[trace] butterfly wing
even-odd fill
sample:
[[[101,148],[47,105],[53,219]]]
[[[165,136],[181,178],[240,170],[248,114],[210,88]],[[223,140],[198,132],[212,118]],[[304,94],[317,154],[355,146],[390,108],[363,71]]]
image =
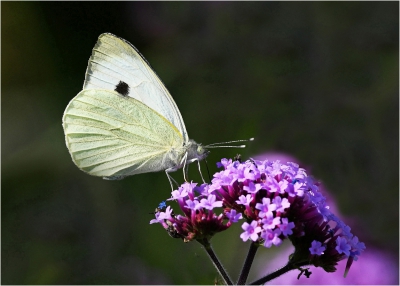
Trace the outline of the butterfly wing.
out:
[[[88,89],[80,92],[68,105],[64,113],[63,121],[66,143],[73,160],[80,169],[92,175],[112,178],[122,178],[129,175],[163,170],[175,166],[180,157],[185,153],[182,149],[183,138],[179,130],[162,116],[138,100],[128,97],[124,97],[114,91]]]
[[[179,130],[184,138],[184,142],[188,142],[188,135],[181,115],[172,97],[160,79],[153,70],[150,65],[134,46],[127,41],[114,35],[109,33],[105,33],[100,35],[90,57],[84,83],[83,89],[99,89],[114,90],[118,91],[122,94],[127,95],[143,103],[163,116]]]

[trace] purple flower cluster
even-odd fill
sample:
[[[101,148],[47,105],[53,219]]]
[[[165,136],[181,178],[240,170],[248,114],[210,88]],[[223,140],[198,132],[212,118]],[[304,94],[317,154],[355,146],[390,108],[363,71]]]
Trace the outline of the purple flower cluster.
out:
[[[165,203],[161,203],[155,214],[156,218],[150,221],[150,224],[159,223],[167,230],[170,235],[177,238],[181,238],[186,242],[190,241],[194,239],[200,240],[205,238],[210,239],[216,233],[228,229],[232,222],[236,222],[242,217],[241,214],[236,214],[234,210],[225,214],[216,215],[212,209],[223,206],[222,200],[214,194],[209,194],[204,191],[207,185],[205,184],[197,188],[197,184],[185,182],[178,189],[172,192],[172,197],[167,201],[176,200],[184,215],[175,215],[170,206],[166,207],[164,212]]]
[[[296,164],[291,162],[283,164],[279,160],[271,162],[267,160],[263,161],[253,160],[242,162],[223,159],[216,165],[225,169],[215,174],[211,184],[204,184],[200,186],[192,183],[185,183],[177,190],[173,191],[171,200],[176,200],[185,215],[174,215],[170,207],[156,212],[156,218],[149,223],[161,223],[168,232],[187,241],[195,239],[210,238],[216,233],[227,229],[233,223],[243,218],[247,220],[242,224],[243,233],[239,237],[244,241],[251,240],[269,248],[273,245],[277,246],[281,244],[284,239],[288,238],[295,247],[295,252],[290,259],[294,264],[306,261],[315,266],[323,267],[326,272],[334,272],[338,261],[348,258],[346,274],[353,260],[357,259],[365,247],[364,243],[358,241],[357,237],[352,235],[348,226],[330,212],[324,196],[319,192],[318,183]],[[218,216],[215,212],[215,208],[223,207],[222,211]]]

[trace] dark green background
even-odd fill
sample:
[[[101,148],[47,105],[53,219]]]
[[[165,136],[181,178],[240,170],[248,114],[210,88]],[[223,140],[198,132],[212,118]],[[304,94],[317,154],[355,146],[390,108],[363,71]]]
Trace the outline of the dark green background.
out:
[[[353,232],[368,245],[398,254],[399,224],[399,79],[399,2],[393,2],[183,2],[52,2],[1,2],[1,8],[2,182],[1,202],[2,284],[213,284],[217,275],[198,242],[186,243],[170,238],[159,225],[149,225],[150,215],[159,202],[169,196],[170,188],[165,173],[143,174],[112,182],[89,176],[74,165],[65,145],[61,119],[68,102],[81,90],[88,59],[98,36],[104,32],[111,32],[133,43],[148,60],[169,89],[181,111],[190,137],[205,144],[236,139],[257,138],[247,149],[213,149],[208,159],[211,170],[216,171],[215,162],[223,157],[233,157],[239,151],[244,159],[262,152],[275,150],[291,154],[312,168],[312,174],[323,182],[336,199],[342,214],[351,218]],[[248,245],[240,240],[240,224],[213,239],[216,251],[235,279]],[[269,254],[280,249],[260,250],[267,264]],[[198,180],[197,167],[191,166],[191,178]],[[182,172],[172,175],[182,182]]]

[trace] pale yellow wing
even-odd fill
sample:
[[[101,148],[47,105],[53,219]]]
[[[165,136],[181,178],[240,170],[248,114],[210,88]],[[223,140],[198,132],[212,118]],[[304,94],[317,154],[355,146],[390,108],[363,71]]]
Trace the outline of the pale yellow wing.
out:
[[[134,46],[127,41],[110,33],[100,34],[97,42],[94,47],[87,68],[83,89],[95,89],[120,90],[126,95],[140,101],[154,110],[163,116],[179,130],[183,137],[185,142],[189,140],[185,126],[179,110],[176,105],[172,97],[162,82],[150,66],[150,65]]]
[[[135,99],[128,97],[124,97],[113,91],[98,89],[83,90],[68,104],[63,117],[63,126],[66,140],[66,144],[74,162],[82,170],[92,175],[112,178],[120,178],[130,175],[148,172],[154,172],[167,169],[175,165],[177,156],[183,155],[183,137],[176,127],[157,112]]]

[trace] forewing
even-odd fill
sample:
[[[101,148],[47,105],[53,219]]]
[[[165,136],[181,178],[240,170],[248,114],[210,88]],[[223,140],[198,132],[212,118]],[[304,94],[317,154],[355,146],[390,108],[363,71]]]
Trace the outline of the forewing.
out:
[[[129,97],[124,97],[113,91],[88,89],[82,91],[68,104],[63,117],[63,125],[67,146],[74,162],[82,170],[92,175],[105,177],[122,176],[164,170],[170,167],[166,155],[174,148],[180,148],[183,144],[183,139],[180,132],[162,116],[139,101]]]
[[[189,139],[180,113],[172,97],[162,82],[150,66],[150,65],[134,46],[125,40],[109,33],[105,33],[100,35],[90,57],[84,83],[83,89],[94,89],[119,90],[120,85],[124,86],[123,91],[127,91],[126,95],[140,101],[156,111],[163,116],[169,121],[181,132],[185,142]],[[127,89],[124,84],[127,84]]]

